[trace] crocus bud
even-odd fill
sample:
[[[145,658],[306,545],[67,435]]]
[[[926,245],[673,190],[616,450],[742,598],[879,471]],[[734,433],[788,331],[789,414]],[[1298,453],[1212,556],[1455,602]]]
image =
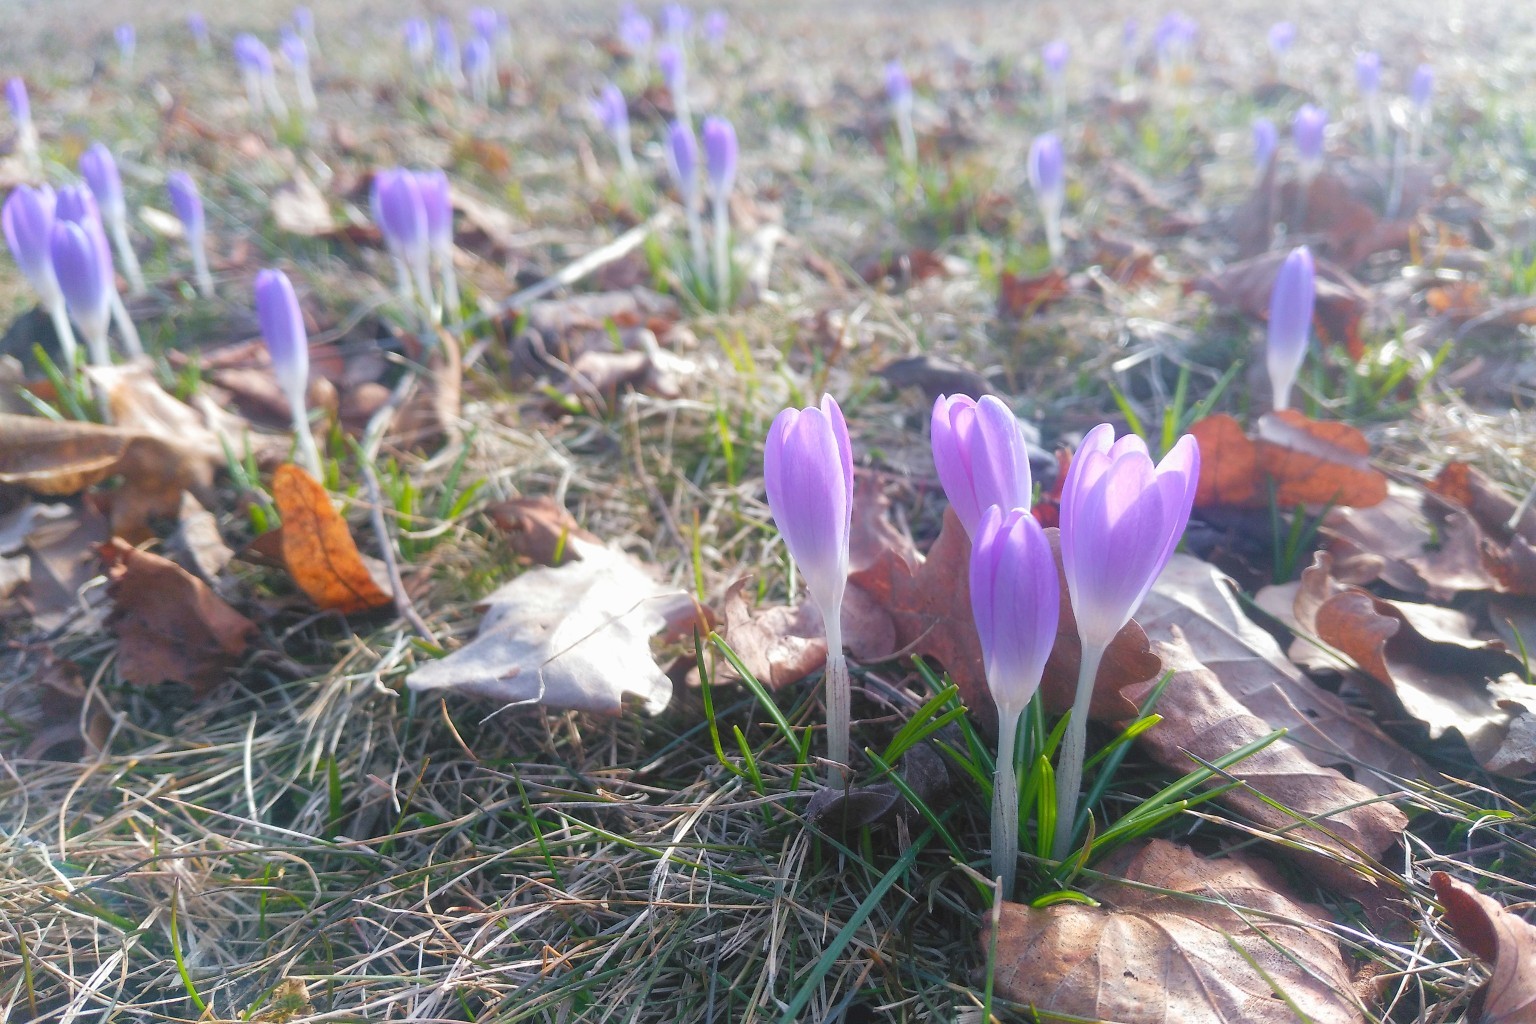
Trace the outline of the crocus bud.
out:
[[[111,361],[107,344],[107,329],[111,314],[112,291],[106,268],[110,267],[110,256],[104,256],[101,247],[104,243],[83,224],[56,219],[51,230],[50,251],[53,268],[70,315],[85,336],[93,364],[105,365]]]
[[[621,14],[618,31],[620,39],[631,54],[643,53],[650,47],[654,34],[654,28],[649,18],[629,4]]]
[[[669,91],[678,91],[684,58],[681,49],[667,42],[656,49],[656,60],[663,79],[667,84]]]
[[[737,137],[731,122],[724,117],[713,116],[705,118],[702,128],[703,144],[706,157],[707,174],[712,192],[717,201],[722,201],[730,192],[736,172],[738,153]]]
[[[1189,518],[1199,477],[1200,461],[1198,445],[1192,435],[1184,435],[1155,468],[1144,441],[1134,434],[1115,440],[1113,427],[1103,423],[1088,433],[1072,459],[1063,487],[1061,505],[1061,550],[1070,597],[1084,648],[1104,648],[1135,613],[1175,549]]]
[[[885,84],[888,100],[894,109],[910,109],[913,99],[912,85],[900,62],[892,59],[885,65]]]
[[[1045,71],[1051,78],[1060,78],[1065,71],[1070,55],[1069,45],[1063,40],[1057,39],[1046,44],[1042,50],[1042,60]]]
[[[1253,153],[1256,166],[1262,175],[1268,168],[1276,150],[1278,142],[1278,131],[1273,121],[1266,117],[1259,117],[1254,120],[1252,127]]]
[[[1321,161],[1323,157],[1327,119],[1326,110],[1312,104],[1304,104],[1297,110],[1292,123],[1292,132],[1293,142],[1299,155],[1304,163],[1315,164]]]
[[[973,616],[984,657],[987,683],[998,708],[1014,722],[1037,690],[1057,634],[1060,599],[1055,555],[1040,523],[1024,508],[1004,509],[994,504],[987,509],[977,525],[971,553],[969,584]]]
[[[131,63],[136,49],[136,33],[133,25],[129,23],[122,23],[115,28],[114,35],[120,56],[125,63]]]
[[[167,190],[173,209],[189,237],[202,235],[205,228],[205,215],[199,192],[194,181],[186,172],[174,171],[169,174],[167,180]]]
[[[307,392],[309,359],[307,332],[296,294],[287,275],[281,271],[268,269],[258,272],[254,286],[257,317],[270,355],[274,374],[286,396],[302,396]]]
[[[1361,94],[1368,97],[1373,96],[1379,91],[1381,68],[1379,53],[1372,51],[1358,53],[1355,60],[1355,71],[1357,87]]]
[[[766,440],[764,469],[767,499],[775,521],[819,608],[828,616],[840,608],[848,573],[853,487],[851,448],[844,419],[836,400],[825,394],[819,407],[782,410],[774,420]]]
[[[125,208],[121,178],[113,156],[104,144],[97,142],[85,150],[80,157],[79,168],[97,202],[99,208],[108,220],[121,215]]]
[[[1060,195],[1064,190],[1064,157],[1059,138],[1053,133],[1042,133],[1031,142],[1028,158],[1028,174],[1031,185],[1039,197]]]
[[[425,65],[430,55],[432,46],[430,27],[424,19],[417,17],[404,22],[402,28],[402,37],[409,59],[419,68]]]
[[[500,24],[500,17],[496,11],[487,7],[475,7],[469,11],[469,21],[473,32],[478,36],[490,42],[494,41],[498,33]]]
[[[1269,29],[1267,39],[1269,49],[1275,57],[1282,57],[1290,50],[1294,41],[1296,30],[1293,23],[1286,21],[1274,23]]]
[[[451,246],[453,241],[453,212],[449,180],[444,172],[438,168],[414,173],[417,190],[420,196],[425,217],[427,239],[433,249],[438,250]]]
[[[0,221],[14,260],[45,305],[51,304],[59,294],[58,285],[54,272],[51,253],[52,230],[55,217],[56,196],[52,188],[44,184],[36,188],[22,184],[11,191],[0,211]]]
[[[713,9],[706,14],[703,25],[704,36],[713,48],[718,49],[724,46],[728,30],[729,20],[725,10]]]
[[[69,185],[58,190],[55,211],[55,219],[79,224],[84,230],[100,243],[99,248],[106,278],[109,282],[113,282],[112,258],[99,208],[93,194],[87,186]]]
[[[681,4],[672,3],[664,6],[662,13],[663,28],[665,33],[676,42],[683,40],[690,31],[692,23],[692,14],[688,7]]]
[[[1415,70],[1411,80],[1409,92],[1410,100],[1415,108],[1422,111],[1427,109],[1431,100],[1434,87],[1434,70],[1429,64],[1420,64]]]
[[[412,172],[398,168],[378,172],[374,178],[372,192],[372,205],[375,221],[390,248],[401,253],[411,252],[427,244],[427,215],[416,177]]]
[[[297,70],[309,67],[309,58],[308,49],[303,37],[293,30],[284,29],[280,43],[280,50],[284,58],[291,67]]]
[[[31,116],[28,92],[24,80],[19,77],[13,77],[6,82],[6,98],[13,120],[20,128],[31,124]]]
[[[303,37],[307,39],[314,36],[314,18],[312,10],[306,6],[297,6],[293,9],[292,16],[294,26]]]
[[[1272,388],[1274,410],[1282,410],[1289,407],[1290,394],[1306,352],[1315,303],[1315,270],[1313,258],[1308,248],[1303,246],[1292,250],[1281,266],[1270,295],[1267,343],[1267,365]]]
[[[1032,482],[1026,441],[1018,419],[998,397],[988,395],[978,401],[964,395],[940,396],[934,404],[931,421],[931,445],[934,463],[947,498],[968,535],[974,539],[985,509],[995,505],[1006,511],[1029,508],[1032,500]]]
[[[668,150],[670,167],[676,184],[686,207],[692,208],[696,195],[696,180],[698,160],[698,144],[691,126],[681,121],[673,121],[669,128],[668,137],[669,141]]]
[[[622,137],[627,139],[629,132],[629,119],[627,102],[621,89],[612,82],[607,82],[603,87],[598,96],[591,100],[590,104],[593,115],[602,125],[609,135],[616,140]]]

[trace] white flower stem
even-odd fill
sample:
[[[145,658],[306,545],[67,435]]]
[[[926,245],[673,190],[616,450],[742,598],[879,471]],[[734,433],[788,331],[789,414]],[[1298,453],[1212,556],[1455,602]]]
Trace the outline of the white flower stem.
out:
[[[1057,794],[1057,813],[1052,856],[1059,861],[1065,859],[1072,846],[1084,766],[1088,715],[1099,667],[1108,645],[1100,644],[1091,646],[1084,642],[1075,699],[1066,729],[1055,779]]]
[[[701,215],[695,195],[690,191],[686,191],[683,196],[687,211],[688,228],[693,259],[694,274],[701,279],[708,273],[708,267]]]
[[[317,101],[308,67],[301,64],[294,67],[295,83],[301,109],[306,112],[314,112],[317,108]]]
[[[78,346],[75,335],[67,314],[66,304],[61,296],[48,304],[48,313],[58,340],[62,364],[59,368],[68,379],[76,371]]]
[[[125,211],[117,210],[108,219],[114,247],[123,265],[124,273],[129,283],[130,295],[142,295],[145,290],[145,283],[140,264],[129,240]]]
[[[204,236],[200,233],[195,236],[189,236],[188,241],[194,269],[194,277],[198,291],[203,298],[210,299],[214,297],[214,286],[209,267]]]
[[[1049,256],[1052,266],[1061,266],[1064,254],[1064,243],[1062,233],[1062,219],[1063,197],[1059,191],[1042,196],[1041,203]]]
[[[454,247],[450,244],[438,250],[439,275],[442,287],[444,304],[447,321],[454,324],[459,324],[461,316],[461,303],[453,257]]]
[[[999,880],[1001,898],[1010,900],[1014,886],[1019,848],[1019,796],[1015,744],[1023,708],[1012,708],[999,705],[999,744],[995,770],[991,825],[992,875]]]
[[[837,788],[843,788],[849,780],[851,700],[851,683],[841,636],[840,607],[823,612],[828,648],[825,682],[828,759],[833,764],[828,783]]]
[[[97,366],[110,366],[112,362],[108,337],[105,322],[98,327],[82,325],[82,331],[84,335],[89,358],[92,365]]]
[[[906,104],[898,104],[895,108],[895,120],[904,164],[911,168],[916,166],[918,152],[911,106]]]
[[[287,397],[292,411],[293,425],[297,443],[297,460],[301,467],[317,480],[322,480],[322,462],[318,447],[315,441],[309,420],[305,394],[301,391],[288,393]]]
[[[122,337],[126,354],[135,358],[145,355],[140,336],[121,296],[114,287],[111,292],[112,319],[116,324]]]
[[[728,195],[718,194],[712,197],[713,221],[714,263],[717,308],[724,310],[729,308],[731,299],[731,278],[729,252],[729,210]]]

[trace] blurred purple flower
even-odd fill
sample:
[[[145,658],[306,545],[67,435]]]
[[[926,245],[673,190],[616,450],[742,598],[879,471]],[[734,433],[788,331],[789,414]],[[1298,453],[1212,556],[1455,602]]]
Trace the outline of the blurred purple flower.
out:
[[[696,196],[696,182],[699,152],[696,138],[691,126],[684,122],[674,120],[668,130],[668,146],[669,164],[676,184],[686,207],[693,209]]]
[[[1315,268],[1312,255],[1306,245],[1295,249],[1289,254],[1281,266],[1271,291],[1267,336],[1267,367],[1272,387],[1274,410],[1289,408],[1290,394],[1306,352],[1315,304]]]
[[[1285,55],[1291,48],[1294,42],[1296,33],[1295,25],[1288,21],[1280,21],[1270,27],[1267,38],[1268,46],[1272,54],[1278,57]]]
[[[729,18],[724,10],[714,9],[706,14],[703,24],[703,32],[706,39],[716,49],[724,46],[728,32]]]
[[[95,142],[83,152],[79,161],[79,168],[97,202],[98,207],[109,220],[121,215],[125,208],[123,190],[120,175],[112,154],[103,143]]]
[[[1301,106],[1293,117],[1292,126],[1292,134],[1293,142],[1303,162],[1313,164],[1322,160],[1324,152],[1326,127],[1328,119],[1326,110],[1309,103]]]
[[[49,304],[58,293],[58,285],[53,269],[50,247],[57,200],[53,189],[45,184],[37,187],[21,185],[12,190],[0,211],[0,220],[14,260],[45,305]]]
[[[205,213],[198,189],[194,181],[185,171],[172,171],[167,178],[167,192],[174,211],[181,222],[189,238],[201,237],[205,229]]]
[[[302,36],[291,29],[284,28],[280,44],[281,53],[290,66],[296,70],[307,69],[309,62],[308,48]]]
[[[720,116],[705,117],[702,127],[702,138],[706,161],[707,174],[712,192],[718,202],[729,194],[735,177],[738,159],[738,145],[736,133],[730,121]]]
[[[450,184],[445,172],[439,169],[414,172],[415,182],[425,218],[427,243],[434,249],[440,251],[453,245],[453,211]]]
[[[105,269],[102,248],[105,244],[84,224],[56,219],[51,228],[50,251],[53,268],[69,314],[85,335],[93,364],[104,365],[110,361],[106,340],[111,311],[111,285]],[[110,255],[106,255],[105,264],[110,267]]]
[[[1357,88],[1361,94],[1368,97],[1373,96],[1378,92],[1380,84],[1381,66],[1379,54],[1372,51],[1358,53],[1355,60],[1355,72]]]
[[[662,8],[662,20],[664,33],[675,42],[680,42],[688,35],[692,25],[692,12],[686,5],[675,3],[669,3]]]
[[[1409,91],[1410,99],[1415,108],[1421,111],[1428,109],[1434,89],[1434,71],[1431,65],[1425,63],[1417,66],[1411,79]]]
[[[114,36],[121,57],[126,61],[133,57],[136,47],[136,33],[134,27],[131,23],[121,23],[114,30]]]
[[[680,90],[681,75],[684,69],[684,55],[678,47],[670,43],[665,43],[656,48],[656,59],[663,78],[671,92],[676,92]]]
[[[1061,194],[1064,190],[1064,157],[1059,138],[1053,133],[1046,132],[1034,137],[1029,150],[1027,168],[1030,183],[1037,195],[1044,197]]]
[[[499,13],[492,8],[480,6],[471,8],[469,12],[469,21],[473,32],[489,42],[494,42],[500,30],[501,19]]]
[[[404,22],[402,27],[403,41],[408,55],[412,62],[419,67],[426,63],[430,55],[432,47],[431,29],[424,18],[414,17]]]
[[[944,492],[969,537],[975,538],[985,509],[995,505],[1005,510],[1029,509],[1032,499],[1032,482],[1026,441],[1018,419],[999,398],[988,395],[978,401],[964,395],[940,396],[933,406],[931,421],[931,446],[933,459]]]
[[[1253,153],[1255,164],[1262,175],[1272,161],[1278,145],[1278,129],[1272,120],[1266,117],[1259,117],[1254,120],[1252,126]]]
[[[620,16],[618,31],[620,40],[631,55],[643,53],[650,47],[654,36],[654,29],[650,19],[631,5],[626,5]]]
[[[371,202],[374,219],[390,249],[398,254],[412,253],[428,244],[427,214],[416,177],[413,173],[402,168],[392,168],[375,173],[372,187]]]
[[[886,63],[884,74],[887,97],[892,106],[898,109],[910,107],[913,97],[912,85],[900,61],[894,59]]]
[[[194,12],[187,15],[186,24],[189,32],[195,41],[201,46],[206,45],[210,40],[208,24],[205,17],[200,12]]]
[[[256,311],[275,375],[286,396],[303,398],[307,390],[309,359],[307,332],[295,291],[287,275],[279,270],[267,269],[259,272],[254,283]]]
[[[1027,508],[990,505],[978,521],[970,559],[969,586],[974,620],[984,656],[988,686],[1001,713],[1013,727],[1038,688],[1058,631],[1060,596],[1056,559],[1043,529]]]
[[[6,84],[6,97],[13,121],[20,127],[31,123],[31,115],[28,91],[24,80],[19,77],[11,77]]]
[[[1064,73],[1070,57],[1070,48],[1064,40],[1056,39],[1046,44],[1042,50],[1042,60],[1047,75],[1053,78],[1060,78]]]

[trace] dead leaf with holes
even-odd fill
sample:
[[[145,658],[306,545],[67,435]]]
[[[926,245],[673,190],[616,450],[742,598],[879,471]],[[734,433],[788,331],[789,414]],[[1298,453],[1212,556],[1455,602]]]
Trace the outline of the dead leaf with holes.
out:
[[[526,571],[488,596],[482,603],[485,613],[475,638],[460,649],[413,672],[405,682],[415,691],[472,696],[504,706],[531,704],[611,715],[621,714],[626,694],[636,695],[650,714],[661,712],[671,699],[672,682],[655,662],[648,639],[681,618],[693,618],[696,606],[686,592],[658,583],[647,568],[620,550],[572,539],[578,559],[554,568],[541,567]]]
[[[1346,964],[1322,911],[1291,896],[1288,885],[1269,864],[1239,855],[1210,861],[1181,846],[1156,839],[1099,868],[1112,876],[1087,887],[1100,906],[1065,903],[1039,908],[1005,902],[980,939],[984,954],[996,947],[996,991],[1007,999],[1030,1006],[1041,1016],[1063,1016],[1128,1024],[1232,1024],[1293,1024],[1299,1018],[1318,1024],[1357,1024],[1362,1020]]]
[[[1272,500],[1281,507],[1337,505],[1369,508],[1387,497],[1387,478],[1369,465],[1369,444],[1360,432],[1346,423],[1311,420],[1293,409],[1261,416],[1252,438],[1233,417],[1218,413],[1196,421],[1189,429],[1199,443],[1202,456],[1201,475],[1195,499],[1195,507],[1263,508]]]
[[[275,471],[272,496],[282,520],[281,541],[282,557],[295,582],[319,608],[349,613],[368,611],[391,603],[393,597],[376,580],[361,555],[347,525],[333,505],[326,489],[299,467],[286,463]]]
[[[114,606],[106,625],[118,638],[118,672],[125,681],[142,686],[155,686],[167,681],[186,684],[200,700],[225,679],[248,647],[257,626],[216,595],[205,583],[161,556],[141,551],[116,538],[99,550],[108,568],[108,596]]]
[[[1472,1011],[1467,1018],[1482,1024],[1527,1024],[1536,1019],[1536,927],[1515,914],[1492,898],[1438,870],[1430,876],[1438,899],[1445,909],[1445,917],[1460,942],[1476,956],[1492,965],[1492,974],[1477,995]]]

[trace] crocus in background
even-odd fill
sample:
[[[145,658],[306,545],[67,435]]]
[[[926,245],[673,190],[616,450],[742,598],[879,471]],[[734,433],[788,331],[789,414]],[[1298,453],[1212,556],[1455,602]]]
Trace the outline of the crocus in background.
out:
[[[441,16],[437,19],[434,31],[434,61],[437,75],[442,82],[456,91],[462,89],[465,83],[459,47],[451,20],[446,16]]]
[[[1197,23],[1181,12],[1174,11],[1167,14],[1160,20],[1153,34],[1153,41],[1160,77],[1175,84],[1184,77],[1192,55],[1197,31]]]
[[[1058,126],[1064,125],[1066,109],[1065,75],[1070,56],[1069,46],[1064,40],[1058,39],[1046,44],[1042,50],[1042,63],[1051,93],[1053,116]]]
[[[462,59],[463,70],[469,85],[472,101],[479,106],[486,106],[490,104],[496,76],[495,62],[490,41],[481,35],[475,34],[466,42]]]
[[[1272,24],[1267,35],[1267,43],[1277,77],[1283,75],[1287,58],[1292,48],[1296,33],[1295,25],[1287,20]]]
[[[1193,436],[1185,434],[1155,467],[1144,442],[1134,434],[1115,440],[1113,426],[1103,423],[1089,432],[1073,457],[1062,488],[1060,538],[1063,566],[1081,645],[1080,675],[1056,773],[1058,807],[1053,855],[1060,861],[1068,854],[1074,835],[1084,760],[1088,711],[1100,663],[1111,640],[1130,620],[1173,553],[1188,521],[1199,478],[1200,452]]]
[[[1262,179],[1267,174],[1278,146],[1278,129],[1272,120],[1266,117],[1260,117],[1255,119],[1252,125],[1253,155],[1258,177]]]
[[[59,189],[56,194],[55,221],[67,221],[79,225],[91,239],[101,264],[102,278],[105,282],[112,318],[117,325],[127,354],[134,358],[144,354],[140,337],[117,288],[111,248],[106,235],[98,205],[90,188],[85,185],[69,185]]]
[[[885,86],[893,120],[898,134],[903,161],[907,167],[915,167],[917,158],[917,144],[913,122],[914,95],[911,83],[899,60],[890,60],[885,67]]]
[[[98,249],[99,243],[86,226],[71,221],[55,220],[51,228],[50,253],[54,270],[70,316],[79,329],[85,341],[91,363],[98,366],[110,365],[111,359],[107,332],[112,310],[106,272]]]
[[[306,400],[309,370],[308,340],[302,312],[291,282],[282,271],[269,269],[258,272],[254,285],[256,312],[269,353],[275,377],[290,406],[298,449],[298,459],[304,469],[318,479],[321,475],[321,459],[310,427]]]
[[[974,542],[985,510],[993,504],[1006,511],[1031,506],[1032,482],[1026,439],[1016,415],[998,398],[988,395],[978,401],[965,395],[940,396],[933,405],[930,435],[933,460],[946,497],[968,535]]]
[[[24,79],[14,76],[6,82],[6,99],[17,133],[17,144],[30,174],[40,174],[41,168],[38,147],[38,136],[31,114],[29,96]]]
[[[486,60],[480,73],[484,78],[486,97],[491,98],[498,92],[499,74],[497,52],[506,35],[502,16],[495,10],[488,7],[478,7],[470,9],[469,18],[473,37],[483,40]],[[470,58],[470,46],[466,44],[465,59],[467,74]],[[471,86],[473,91],[475,84],[471,74]]]
[[[1056,561],[1043,529],[1026,507],[1007,509],[992,504],[978,524],[969,564],[969,587],[973,615],[984,658],[986,678],[998,712],[999,735],[991,819],[992,874],[999,879],[1001,898],[1011,899],[1018,857],[1019,799],[1015,746],[1021,716],[1039,687],[1058,629],[1060,596]]]
[[[632,149],[630,125],[627,100],[618,86],[610,82],[604,85],[598,96],[590,101],[592,112],[609,136],[617,152],[622,173],[625,178],[632,178],[635,171],[635,163]]]
[[[672,3],[665,6],[662,11],[662,21],[664,33],[672,43],[680,48],[684,47],[692,25],[692,14],[689,8],[681,4]]]
[[[194,268],[194,277],[198,291],[205,298],[213,298],[214,286],[209,267],[206,249],[205,215],[199,192],[193,179],[186,172],[176,171],[167,176],[167,191],[172,207],[183,226]]]
[[[1326,128],[1328,119],[1326,111],[1310,103],[1301,106],[1294,115],[1292,123],[1292,139],[1298,155],[1300,175],[1304,185],[1309,184],[1321,168],[1323,162]]]
[[[186,23],[188,31],[200,51],[206,55],[211,52],[211,37],[206,19],[201,13],[193,12],[187,16]]]
[[[685,121],[678,120],[671,123],[668,134],[668,149],[669,165],[686,213],[694,270],[701,278],[705,272],[706,258],[701,216],[698,201],[698,167],[699,159],[698,144],[691,126]]]
[[[1267,367],[1273,394],[1273,410],[1289,409],[1290,395],[1306,353],[1315,304],[1315,265],[1309,249],[1304,245],[1293,250],[1282,264],[1271,291],[1267,332]]]
[[[293,31],[285,29],[280,44],[281,53],[293,72],[301,110],[312,112],[317,109],[317,102],[310,73],[309,48],[303,36]]]
[[[375,173],[371,197],[374,218],[395,261],[401,298],[407,307],[431,310],[433,299],[429,270],[430,250],[426,210],[415,173],[402,168],[393,168]]]
[[[824,394],[819,407],[785,409],[776,416],[765,443],[764,474],[768,505],[786,546],[822,616],[828,645],[826,685],[828,756],[833,765],[832,782],[840,787],[847,777],[851,707],[851,686],[843,648],[840,613],[848,575],[853,491],[851,448],[844,418],[834,398]]]
[[[1355,59],[1355,74],[1357,88],[1367,107],[1367,114],[1370,120],[1374,147],[1380,150],[1386,139],[1386,123],[1385,110],[1380,93],[1381,64],[1379,54],[1373,51],[1358,53]]]
[[[79,168],[91,190],[129,283],[130,294],[139,295],[145,293],[145,284],[141,268],[128,236],[127,223],[127,210],[119,171],[111,152],[98,141],[85,150],[80,157]]]
[[[729,308],[731,296],[731,275],[729,253],[729,198],[735,177],[738,159],[738,140],[732,123],[724,117],[712,116],[703,120],[702,131],[708,184],[713,216],[714,276],[718,306],[722,309]]]
[[[716,53],[723,52],[727,38],[729,23],[728,16],[724,10],[714,9],[706,14],[703,24],[703,34],[711,49]]]
[[[237,63],[241,71],[252,116],[259,119],[264,111],[276,120],[285,120],[288,114],[287,107],[276,88],[274,65],[270,51],[262,41],[248,33],[243,33],[235,38],[233,46]]]
[[[676,121],[691,123],[691,111],[689,103],[687,81],[687,65],[685,52],[681,46],[669,41],[657,47],[656,56],[658,67],[667,86],[672,102]]]
[[[402,40],[408,57],[418,74],[424,74],[428,66],[432,50],[431,28],[424,19],[418,17],[409,19],[402,24]]]
[[[450,184],[444,171],[437,169],[415,172],[415,179],[425,215],[428,245],[433,260],[436,264],[443,295],[443,305],[451,322],[459,320],[460,299],[454,263],[453,211]]]
[[[619,38],[633,59],[642,60],[648,55],[654,36],[654,28],[649,18],[629,4],[621,12],[618,28]]]
[[[23,185],[12,190],[0,212],[0,222],[14,260],[37,294],[40,303],[49,316],[59,342],[65,370],[72,368],[76,361],[77,344],[68,316],[64,297],[54,271],[51,251],[52,231],[55,218],[56,195],[47,184],[35,188]]]
[[[1429,64],[1419,64],[1415,70],[1410,82],[1409,97],[1412,108],[1409,149],[1412,156],[1417,157],[1421,150],[1423,135],[1427,130],[1431,122],[1432,112],[1432,99],[1434,87],[1434,70]]]
[[[134,26],[130,23],[121,23],[114,29],[114,36],[119,54],[120,62],[125,73],[131,73],[136,50],[136,32]]]
[[[1061,223],[1065,197],[1064,156],[1059,139],[1054,133],[1043,133],[1032,141],[1028,157],[1028,176],[1040,206],[1047,238],[1048,249],[1053,265],[1061,262],[1064,252]]]
[[[308,6],[296,6],[291,14],[294,27],[310,52],[319,53],[320,49],[318,38],[316,34],[314,14]]]
[[[499,14],[493,9],[486,7],[475,7],[470,9],[468,16],[470,25],[473,33],[494,44],[499,33],[501,20]]]

